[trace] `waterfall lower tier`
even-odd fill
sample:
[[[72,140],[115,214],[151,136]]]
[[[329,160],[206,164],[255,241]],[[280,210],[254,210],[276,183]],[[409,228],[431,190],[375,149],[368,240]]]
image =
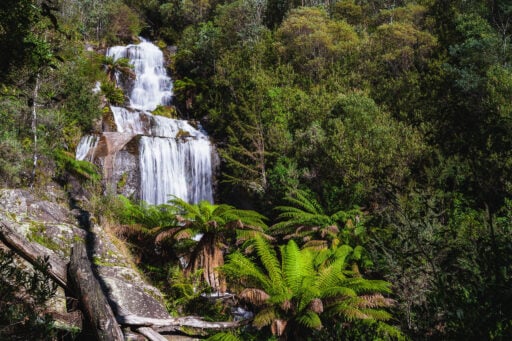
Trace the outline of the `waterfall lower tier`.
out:
[[[211,148],[208,141],[202,139],[196,140],[182,141],[171,138],[141,137],[140,144],[141,199],[151,204],[156,204],[166,202],[170,199],[171,194],[192,203],[196,203],[202,200],[213,201],[211,186],[212,179],[211,164]]]

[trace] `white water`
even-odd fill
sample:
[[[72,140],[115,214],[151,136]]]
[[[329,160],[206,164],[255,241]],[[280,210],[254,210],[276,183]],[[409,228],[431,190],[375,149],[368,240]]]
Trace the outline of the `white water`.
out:
[[[79,160],[84,160],[91,161],[93,156],[89,154],[89,151],[91,151],[95,148],[98,143],[98,137],[93,135],[87,135],[82,137],[77,147],[76,154],[76,159]]]
[[[205,132],[200,127],[196,128],[186,121],[152,115],[149,111],[154,110],[159,105],[169,105],[172,95],[172,83],[165,71],[163,54],[156,46],[144,40],[141,44],[111,47],[106,54],[116,59],[121,58],[128,58],[133,66],[136,77],[130,95],[130,108],[111,106],[111,109],[118,132],[142,136],[139,143],[140,190],[139,197],[150,204],[159,204],[166,203],[173,195],[192,203],[196,203],[202,200],[213,201],[212,184],[212,166],[211,159],[212,147]],[[84,157],[88,152],[85,145],[77,149],[77,157]],[[118,84],[121,78],[117,75]]]
[[[134,71],[137,76],[130,95],[130,106],[135,109],[152,111],[159,105],[166,105],[170,104],[172,93],[172,82],[166,73],[164,65],[164,59],[162,51],[155,45],[143,39],[141,43],[129,45],[125,47],[121,46],[110,47],[107,52],[108,56],[113,57],[115,61],[120,58],[128,58],[134,67]]]
[[[151,137],[142,137],[140,141],[140,151],[141,158],[140,163],[141,177],[146,180],[142,182],[141,199],[149,203],[161,203],[166,202],[170,193],[188,202],[196,203],[202,200],[212,200],[211,177],[211,148],[209,142],[203,139],[190,141],[182,141],[178,139]]]

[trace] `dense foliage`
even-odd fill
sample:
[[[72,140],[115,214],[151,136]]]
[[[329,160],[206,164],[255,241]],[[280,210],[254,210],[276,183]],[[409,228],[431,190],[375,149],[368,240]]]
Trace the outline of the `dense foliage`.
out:
[[[45,302],[55,295],[57,287],[46,272],[49,266],[47,260],[39,259],[36,267],[32,268],[23,264],[23,260],[15,256],[13,252],[7,252],[0,248],[0,338],[8,340],[47,339],[57,336],[57,330],[53,325],[53,318],[45,312]]]
[[[512,337],[511,245],[512,143],[512,95],[511,4],[505,0],[395,0],[284,1],[280,0],[71,0],[4,0],[0,5],[0,141],[0,183],[5,186],[44,186],[54,174],[62,182],[67,171],[87,181],[97,180],[93,169],[70,158],[82,134],[95,129],[102,102],[119,103],[125,100],[111,80],[113,70],[131,70],[121,59],[117,64],[94,53],[108,45],[133,41],[139,33],[165,45],[177,45],[169,67],[173,71],[176,112],[202,121],[218,148],[222,159],[219,198],[222,203],[260,212],[269,218],[274,245],[281,245],[278,262],[287,248],[303,247],[299,252],[307,255],[345,246],[354,250],[349,261],[352,271],[369,280],[386,280],[391,284],[394,318],[388,321],[412,339],[508,339]],[[125,202],[117,208],[126,230],[140,232],[131,242],[150,249],[158,235],[154,229],[172,226],[180,212],[186,221],[183,230],[201,219],[187,216],[192,210],[177,206],[152,209]],[[322,330],[310,331],[316,339],[371,339],[382,334],[381,324],[353,321],[333,314],[327,324],[321,316]],[[302,308],[295,316],[276,310],[297,325],[317,327],[319,320]],[[266,267],[252,245],[247,245],[247,256],[234,252],[231,259],[244,257],[261,271]],[[231,231],[222,250],[231,254],[238,246],[233,231],[221,223],[220,232]],[[90,91],[98,80],[102,82],[100,95]],[[270,288],[251,282],[272,297]],[[193,249],[193,244],[183,244],[175,250]],[[156,256],[144,250],[145,260]],[[259,325],[273,325],[270,319]]]

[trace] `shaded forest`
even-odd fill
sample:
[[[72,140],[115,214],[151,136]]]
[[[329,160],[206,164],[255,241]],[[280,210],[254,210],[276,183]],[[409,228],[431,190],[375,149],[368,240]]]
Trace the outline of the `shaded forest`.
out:
[[[229,319],[229,309],[221,304],[202,301],[200,294],[226,289],[237,294],[237,302],[255,314],[250,326],[211,336],[212,340],[300,340],[350,340],[405,339],[476,340],[512,338],[512,4],[505,0],[392,0],[293,1],[289,0],[1,0],[0,11],[0,186],[40,189],[53,181],[68,189],[70,177],[80,182],[89,199],[87,209],[100,221],[112,223],[139,257],[140,269],[166,292],[170,310],[178,314],[203,314],[214,320]],[[168,205],[150,206],[103,191],[100,173],[93,164],[75,160],[74,153],[82,135],[91,132],[107,105],[126,101],[115,81],[114,72],[130,72],[130,65],[104,57],[106,47],[133,43],[141,36],[155,42],[166,54],[174,84],[173,107],[159,109],[184,118],[200,121],[217,147],[221,161],[215,204],[203,202],[193,205],[174,197]],[[190,260],[186,269],[179,266],[182,256]],[[1,311],[0,325],[10,318]],[[100,92],[91,91],[100,82]],[[201,232],[201,242],[192,238]]]

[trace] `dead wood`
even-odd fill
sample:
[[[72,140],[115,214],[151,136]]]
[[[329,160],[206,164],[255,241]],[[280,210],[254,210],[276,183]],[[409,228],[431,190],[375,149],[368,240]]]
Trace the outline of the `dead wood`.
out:
[[[33,265],[37,264],[39,259],[47,259],[50,266],[48,270],[48,273],[53,280],[60,286],[64,288],[68,288],[67,281],[67,263],[63,261],[58,257],[38,244],[30,242],[24,237],[20,235],[5,221],[0,221],[0,238],[5,244],[7,246],[23,258]]]
[[[97,340],[102,341],[124,341],[123,334],[116,320],[115,316],[101,287],[94,275],[85,248],[84,244],[75,244],[72,250],[71,259],[69,267],[69,278],[80,300],[84,314],[90,323],[95,329]]]

